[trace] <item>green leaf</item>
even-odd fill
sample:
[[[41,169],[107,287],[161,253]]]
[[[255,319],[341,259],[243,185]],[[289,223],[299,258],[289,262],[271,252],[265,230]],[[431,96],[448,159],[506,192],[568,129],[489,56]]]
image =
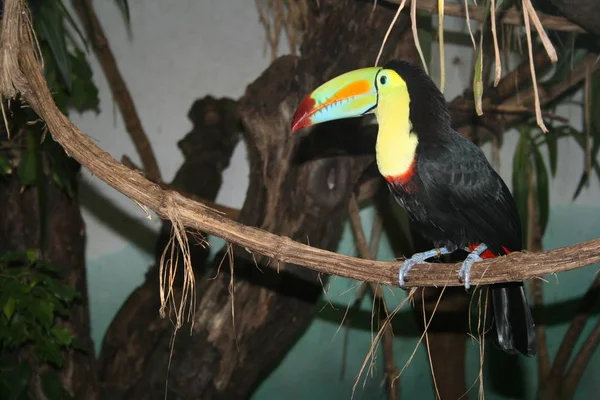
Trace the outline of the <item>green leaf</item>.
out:
[[[36,174],[38,169],[37,168],[37,163],[39,156],[34,151],[28,151],[22,154],[22,157],[17,168],[17,173],[20,182],[22,186],[26,186],[34,184],[37,180]]]
[[[128,2],[128,0],[115,0],[117,5],[121,11],[128,27],[129,27],[131,23],[130,16],[130,10]]]
[[[586,138],[583,132],[581,132],[568,125],[564,125],[559,128],[560,135],[568,136],[574,138],[579,145],[583,151],[585,151],[586,145]],[[585,170],[581,176],[577,187],[572,199],[575,200],[579,195],[590,177],[586,175]],[[596,157],[592,157],[592,169],[596,174],[596,175],[600,180],[600,165],[599,165]],[[594,153],[594,143],[592,147],[592,153]],[[598,144],[600,147],[600,140]]]
[[[421,13],[417,12],[417,32],[419,40],[425,61],[428,67],[430,66],[432,54],[433,32],[433,27],[432,18],[431,14],[427,13]]]
[[[9,157],[5,155],[1,154],[0,155],[0,176],[4,175],[8,175],[12,173],[12,166]]]
[[[7,365],[2,365],[2,372],[0,375],[0,398],[9,400],[18,399],[29,399],[27,392],[28,386],[32,373],[32,367],[27,363],[22,362],[17,364]]]
[[[62,147],[57,143],[49,138],[42,145],[43,150],[49,159],[52,169],[53,178],[58,187],[72,197],[74,195],[77,181],[77,175],[81,167],[75,160],[67,155]]]
[[[84,53],[76,48],[75,50],[75,54],[71,56],[73,68],[73,87],[70,100],[69,105],[74,108],[79,112],[92,111],[99,113],[99,93],[97,88],[93,81],[93,73]]]
[[[54,320],[54,304],[43,301],[36,301],[31,304],[30,310],[31,312],[42,326],[46,329],[50,329],[53,324]]]
[[[556,176],[557,167],[558,159],[558,138],[561,136],[559,131],[554,128],[550,128],[546,134],[542,133],[541,136],[542,140],[546,143],[548,149],[550,169],[552,177]]]
[[[46,226],[47,220],[46,207],[46,183],[42,163],[42,154],[40,148],[39,139],[34,131],[27,130],[27,145],[26,160],[22,160],[19,166],[25,161],[27,161],[20,176],[22,185],[27,185],[35,183],[37,191],[36,195],[37,197],[38,213],[40,221],[40,226],[39,230],[40,240],[39,244],[40,248],[45,248],[46,238]]]
[[[482,99],[484,91],[483,72],[483,42],[486,22],[488,19],[491,7],[491,0],[486,0],[484,6],[484,17],[480,27],[480,33],[479,45],[477,51],[477,57],[474,70],[473,83],[473,88],[474,102],[477,115],[483,115],[482,104]]]
[[[45,283],[52,295],[61,301],[68,303],[72,302],[79,294],[77,291],[55,279],[49,278]]]
[[[89,50],[88,44],[86,39],[80,30],[77,24],[74,19],[68,11],[64,4],[62,0],[58,0],[58,4],[64,17],[69,24],[77,34],[86,49],[86,51]],[[69,34],[69,31],[65,31],[66,34]],[[73,39],[73,43],[75,42]]]
[[[63,82],[69,92],[71,89],[71,65],[67,49],[65,32],[63,24],[63,15],[60,8],[55,3],[46,1],[42,3],[38,11],[34,16],[34,27],[39,39],[45,40],[48,44],[51,50],[53,58],[58,68]]]
[[[7,264],[15,262],[22,262],[26,260],[26,255],[24,252],[20,251],[8,251],[6,252],[0,256],[0,265],[5,264]]]
[[[557,62],[547,76],[541,76],[538,80],[538,84],[544,87],[547,87],[564,81],[572,72],[573,66],[578,64],[588,52],[587,50],[572,48],[572,42],[570,47],[560,52]]]
[[[592,143],[591,148],[591,159],[596,161],[600,147],[600,113],[597,112],[600,108],[600,71],[596,70],[591,77],[591,82],[590,111],[590,134]]]
[[[523,232],[523,241],[527,237],[528,227],[528,188],[529,184],[528,180],[530,169],[530,141],[528,137],[527,127],[519,127],[520,136],[513,159],[513,173],[512,178],[513,194],[522,224]]]
[[[57,400],[69,400],[73,399],[68,392],[64,387],[58,377],[56,373],[52,370],[46,370],[41,376],[42,386],[44,393],[48,399]]]
[[[38,257],[37,256],[37,250],[35,249],[29,249],[26,251],[26,255],[27,259],[31,265],[32,264],[35,263]]]
[[[533,151],[536,173],[537,198],[539,215],[539,222],[542,236],[543,235],[547,226],[549,215],[549,185],[548,172],[544,161],[542,155],[537,146],[533,145],[531,147]]]
[[[76,337],[75,336],[72,340],[71,347],[74,349],[84,353],[88,353],[89,349],[88,345],[85,341]]]
[[[572,199],[574,201],[578,197],[586,183],[588,182],[589,178],[589,177],[584,171],[581,176]],[[593,163],[592,168],[598,177],[600,177],[600,165],[594,159]]]
[[[15,310],[16,302],[14,298],[13,297],[9,297],[3,307],[3,311],[6,318],[10,321],[13,315]]]
[[[70,332],[64,327],[56,325],[51,329],[51,333],[54,337],[57,343],[61,345],[67,346],[71,344],[72,340],[72,336]]]
[[[50,341],[36,340],[36,349],[39,354],[40,358],[53,364],[57,366],[62,366],[63,360],[61,355],[61,351],[59,346],[55,344]]]

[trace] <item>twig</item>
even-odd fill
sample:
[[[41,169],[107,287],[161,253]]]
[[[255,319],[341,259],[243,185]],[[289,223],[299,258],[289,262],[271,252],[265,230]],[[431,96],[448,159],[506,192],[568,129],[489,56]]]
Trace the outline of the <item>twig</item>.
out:
[[[596,349],[600,343],[600,320],[598,320],[595,326],[583,344],[580,350],[575,357],[565,378],[561,393],[566,398],[572,398],[583,373]]]
[[[543,318],[544,303],[543,298],[543,282],[540,280],[532,280],[531,289],[534,299],[534,315],[535,321],[537,358],[538,368],[538,389],[541,390],[546,379],[550,368],[550,359],[548,351],[546,329],[545,322]],[[528,251],[538,252],[542,250],[542,235],[539,216],[539,209],[536,197],[534,177],[531,165],[527,170],[528,180],[528,198],[527,205],[528,209],[527,214],[528,219],[527,223],[526,242]]]
[[[594,71],[600,68],[597,54],[590,53],[585,55],[579,63],[573,67],[568,75],[561,81],[549,87],[538,87],[540,105],[543,107],[555,100],[572,88],[584,79],[588,70]],[[515,70],[510,73],[501,80],[498,89],[497,96],[502,102],[501,108],[508,109],[515,107],[530,107],[535,102],[535,96],[533,88],[522,90],[511,96],[509,93],[513,92],[519,85],[523,83],[522,78],[529,78],[529,74],[518,74],[517,71],[521,71],[525,68],[530,69],[529,58]],[[458,112],[453,114],[452,122],[455,129],[459,129],[472,123],[472,113],[464,113]],[[461,97],[450,103],[450,108],[459,110],[466,105],[473,104]],[[506,114],[502,121],[505,123],[512,123],[518,120],[520,116],[518,114],[512,115]],[[539,50],[533,57],[534,63],[541,58],[546,58],[545,53],[540,54]],[[492,115],[491,120],[487,120],[487,124],[493,125],[498,123],[497,115]],[[484,107],[489,106],[492,101],[492,97],[483,100]],[[486,125],[485,114],[478,123]]]
[[[511,114],[526,114],[535,115],[535,111],[529,108],[524,105],[514,105],[500,104],[498,105],[489,105],[483,108],[483,113]],[[542,112],[542,116],[547,119],[556,120],[562,122],[569,122],[569,119],[551,112]],[[452,110],[453,109],[458,109],[467,111],[471,111],[472,107],[468,105],[459,104],[457,105],[451,105],[448,107]]]
[[[428,76],[429,72],[426,60],[424,56],[420,42],[418,33],[417,20],[417,14],[416,1],[411,1],[410,15],[411,21],[411,27],[413,35],[414,42],[422,64],[425,71]]]
[[[600,274],[598,274],[586,292],[582,299],[578,309],[563,339],[555,357],[553,364],[548,375],[548,383],[559,385],[565,374],[569,360],[589,317],[593,311],[600,295]]]
[[[538,86],[536,76],[535,68],[533,60],[533,49],[530,25],[530,7],[526,6],[523,9],[523,15],[526,32],[526,37],[527,41],[529,58],[530,62],[530,69],[532,81],[532,85],[534,94],[534,100],[536,115],[536,119],[537,125],[541,128],[543,132],[548,132],[548,130],[544,123],[541,113],[541,108],[538,90]],[[524,0],[524,4],[528,4],[529,0]]]
[[[496,7],[495,0],[491,0],[491,4],[490,8],[491,14],[491,28],[493,39],[494,50],[495,58],[495,71],[494,86],[496,87],[499,83],[501,78],[502,72],[502,65],[500,55],[498,40],[496,25]],[[468,20],[468,13],[467,16],[467,23],[469,23]]]
[[[135,106],[133,99],[121,74],[101,24],[96,14],[91,0],[79,0],[73,2],[76,10],[83,22],[92,46],[106,77],[113,96],[117,103],[121,112],[125,126],[135,146],[142,163],[145,175],[152,181],[158,183],[162,181],[158,163]]]
[[[490,106],[499,105],[498,103],[502,103],[518,92],[521,87],[526,85],[530,78],[530,72],[529,59],[526,59],[516,68],[506,74],[495,88],[491,86],[484,91],[482,102],[483,109]],[[469,112],[453,112],[452,119],[453,126],[457,129],[466,125],[472,124],[474,113],[472,96],[460,96],[450,102],[450,109],[464,109]],[[535,50],[533,59],[536,70],[542,72],[550,65],[544,48],[540,46]],[[484,116],[477,119],[487,118]]]
[[[182,192],[180,189],[174,189],[169,185],[163,182],[159,185],[164,189],[171,190],[175,190],[183,194],[187,197],[205,205],[210,208],[215,210],[221,213],[229,218],[236,221],[239,216],[240,210],[219,204],[213,201],[207,199],[201,198],[191,193]],[[141,172],[140,168],[126,155],[122,155],[121,161],[125,166],[133,170]]]
[[[347,310],[346,315],[344,319],[345,330],[344,334],[342,356],[340,376],[343,378],[345,373],[346,361],[347,357],[348,339],[351,324],[353,316],[357,314],[360,309],[360,306],[364,297],[369,286],[369,282],[362,282],[357,292],[356,298],[354,302],[351,307]]]
[[[586,30],[563,17],[555,16],[537,12],[540,21],[544,28],[550,30],[574,32],[587,32]],[[523,25],[521,10],[511,7],[504,11],[497,13],[498,22],[503,24],[519,26]],[[467,13],[467,9],[463,4],[446,2],[444,9],[445,15],[460,17],[466,17]],[[437,0],[416,0],[416,4],[417,9],[434,14],[438,12]],[[476,6],[468,6],[469,17],[483,23],[485,11],[482,7]],[[386,0],[390,3],[398,4],[403,0]]]
[[[584,79],[589,70],[592,72],[599,68],[598,55],[591,53],[587,53],[579,63],[572,68],[568,76],[564,78],[561,82],[555,84],[549,87],[539,87],[539,100],[542,107],[553,101]],[[528,90],[522,91],[517,95],[511,97],[503,103],[507,106],[521,104],[526,106],[531,105],[535,97],[533,89],[529,88]]]
[[[445,62],[444,28],[444,17],[445,9],[444,5],[445,1],[443,0],[438,0],[438,5],[437,9],[438,13],[438,35],[439,46],[440,79],[439,89],[443,94],[445,90],[445,81],[446,77],[445,68],[446,63]],[[417,0],[412,0],[413,2],[417,2]]]
[[[397,386],[395,383],[395,379],[397,372],[397,367],[393,355],[393,339],[394,337],[391,323],[385,324],[385,321],[390,317],[380,285],[371,282],[370,286],[373,294],[373,303],[378,302],[383,316],[379,318],[383,323],[384,363],[387,385],[388,400],[393,400],[397,399]],[[349,214],[350,220],[355,237],[357,247],[360,257],[365,259],[374,258],[377,241],[373,241],[370,247],[367,243],[359,212],[358,203],[354,195],[349,203]]]
[[[103,151],[64,116],[56,106],[35,56],[33,43],[22,15],[29,15],[25,0],[5,0],[2,25],[0,69],[2,73],[0,81],[0,93],[12,99],[19,92],[33,109],[46,123],[52,136],[69,154],[94,175],[121,193],[154,211],[161,217],[167,218],[173,208],[177,209],[182,225],[219,237],[234,244],[279,261],[300,265],[323,273],[341,276],[357,280],[397,286],[398,270],[398,261],[386,262],[359,259],[312,247],[266,231],[234,222],[202,204],[169,190],[165,190],[117,161],[109,154]],[[475,263],[471,271],[471,282],[473,286],[497,283],[519,281],[591,265],[600,261],[600,238],[540,253],[516,253]],[[461,263],[447,264],[432,263],[415,265],[408,276],[407,287],[434,286],[458,286],[463,285],[456,279]],[[9,60],[18,60],[17,64],[7,62],[7,53]]]
[[[387,30],[383,40],[380,47],[377,57],[375,61],[374,66],[377,66],[380,60],[384,48],[390,34],[401,12],[405,5],[406,0],[402,0],[399,4],[399,6],[397,11],[394,17]]]
[[[537,347],[538,381],[539,389],[541,389],[547,380],[550,368],[550,357],[548,353],[547,334],[545,322],[542,318],[544,306],[543,283],[541,280],[537,279],[531,281],[531,292],[533,296],[534,312],[534,318],[536,318],[536,335]]]

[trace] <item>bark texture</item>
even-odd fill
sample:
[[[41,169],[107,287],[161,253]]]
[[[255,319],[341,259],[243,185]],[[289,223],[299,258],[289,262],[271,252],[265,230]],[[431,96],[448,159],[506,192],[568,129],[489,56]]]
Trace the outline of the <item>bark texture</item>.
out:
[[[167,390],[165,386],[166,370],[155,366],[167,364],[172,331],[170,322],[158,319],[158,298],[155,279],[149,273],[149,280],[131,296],[113,323],[105,341],[102,354],[102,379],[110,390],[106,395],[112,398],[163,398],[165,389],[170,399],[245,399],[285,354],[313,317],[325,277],[319,278],[316,272],[255,255],[244,249],[233,248],[233,285],[231,279],[229,259],[224,250],[216,256],[214,265],[200,269],[206,256],[192,255],[197,276],[197,303],[192,335],[184,330],[176,337]],[[369,4],[349,0],[325,3],[312,15],[303,48],[303,58],[287,56],[277,60],[250,86],[238,104],[238,112],[245,131],[251,170],[247,197],[238,219],[243,224],[257,227],[329,250],[336,249],[347,213],[348,202],[359,178],[367,165],[373,161],[372,148],[372,136],[361,134],[360,120],[345,121],[318,128],[306,135],[290,135],[291,117],[299,101],[318,84],[347,70],[367,66],[375,60],[378,47],[393,16],[393,10],[378,7],[373,18],[364,18],[372,12]],[[189,165],[177,174],[182,184],[178,189],[210,200],[216,194],[192,190],[192,186],[217,187],[209,183],[220,176],[221,170]],[[215,134],[185,141],[186,162],[197,160],[199,149],[210,149]],[[392,34],[385,57],[400,49],[398,40],[406,25],[405,20]],[[206,175],[211,176],[204,185],[198,185],[197,178]],[[158,245],[157,254],[161,252],[164,241]],[[235,318],[232,313],[232,300],[235,307]]]
[[[158,311],[160,307],[158,269],[156,265],[148,271],[146,281],[131,294],[111,324],[104,340],[100,357],[100,378],[106,390],[104,397],[108,399],[131,398],[162,398],[164,394],[173,328],[171,321],[160,318]],[[222,183],[222,172],[228,165],[234,149],[240,138],[235,101],[226,98],[220,99],[206,97],[195,102],[187,115],[193,124],[192,130],[178,144],[184,156],[184,162],[170,186],[188,195],[214,200]],[[191,252],[194,268],[198,276],[202,276],[209,253],[207,248],[197,245],[199,235],[190,233]],[[168,240],[171,224],[166,220],[157,241],[156,253],[157,263]],[[179,332],[176,343],[189,339],[188,333],[185,329]],[[178,380],[178,359],[174,359],[171,376]],[[197,398],[189,393],[174,394],[172,398]]]
[[[600,25],[598,22],[600,19],[600,3],[596,0],[551,0],[550,2],[569,20],[579,25],[594,35],[600,35]]]
[[[44,202],[46,219],[45,243],[41,250],[40,233],[40,213],[37,187],[22,187],[17,177],[13,175],[0,179],[0,196],[3,200],[0,210],[0,254],[10,251],[24,251],[28,249],[39,249],[43,259],[62,269],[63,281],[81,294],[81,298],[72,305],[70,319],[60,321],[83,345],[86,352],[70,350],[64,355],[64,366],[59,372],[59,378],[65,387],[74,398],[97,399],[97,383],[93,344],[90,337],[90,326],[85,264],[85,228],[77,198],[70,197],[57,187],[50,177],[46,177],[44,186],[45,198]],[[34,377],[31,390],[34,398],[44,398],[39,387],[40,381]],[[34,365],[34,371],[41,372],[50,367],[46,365]]]

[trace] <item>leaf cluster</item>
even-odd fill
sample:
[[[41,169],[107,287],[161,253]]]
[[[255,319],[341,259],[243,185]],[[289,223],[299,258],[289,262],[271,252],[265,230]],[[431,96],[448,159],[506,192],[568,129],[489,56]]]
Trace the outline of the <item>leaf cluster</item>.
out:
[[[583,125],[584,129],[580,130],[568,123],[562,123],[558,124],[551,120],[545,121],[549,131],[545,134],[537,125],[535,119],[531,118],[515,126],[519,133],[519,141],[513,157],[513,194],[522,220],[524,233],[528,231],[528,206],[529,186],[533,185],[534,194],[540,230],[543,235],[547,226],[550,206],[549,193],[550,180],[556,176],[559,153],[558,140],[571,138],[578,144],[582,152],[582,157],[577,159],[584,167],[573,195],[573,201],[580,195],[583,189],[593,176],[600,180],[600,165],[598,161],[598,153],[600,149],[600,113],[591,112],[589,116],[585,116],[585,109],[596,110],[600,108],[600,71],[597,70],[588,77],[584,89],[589,91],[589,97],[582,105],[584,112]],[[561,81],[568,71],[570,62],[563,62],[555,70],[546,85]],[[567,104],[567,99],[561,98],[553,105]],[[542,155],[542,151],[545,146],[548,155],[547,159]]]
[[[20,398],[25,391],[32,374],[32,363],[47,363],[59,368],[63,363],[63,352],[70,348],[82,349],[68,329],[60,323],[61,318],[69,318],[71,304],[78,298],[78,293],[60,280],[60,271],[58,267],[37,258],[36,251],[31,250],[24,252],[8,252],[0,257],[0,351],[1,355],[0,398]],[[45,388],[56,394],[60,394],[64,390],[53,372],[49,371],[42,376],[42,383]],[[27,359],[17,355],[17,351],[24,348],[30,348]],[[65,398],[64,393],[60,396],[53,395],[49,398]]]
[[[74,20],[61,0],[30,0],[34,28],[43,62],[44,73],[56,103],[63,113],[67,114],[71,110],[82,112],[90,111],[99,112],[98,90],[93,81],[93,75],[84,51],[80,46],[80,41],[87,49],[87,44]],[[72,195],[75,189],[76,176],[80,168],[78,164],[65,154],[46,132],[46,127],[26,105],[19,102],[14,102],[8,105],[8,127],[0,135],[0,178],[16,173],[23,186],[34,185],[39,189],[46,176],[50,176],[59,187]],[[79,42],[74,35],[80,36]]]

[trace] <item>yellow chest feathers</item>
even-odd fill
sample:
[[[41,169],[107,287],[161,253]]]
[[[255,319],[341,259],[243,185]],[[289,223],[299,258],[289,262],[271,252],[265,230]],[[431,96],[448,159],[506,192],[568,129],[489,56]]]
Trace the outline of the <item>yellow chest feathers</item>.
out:
[[[383,96],[380,95],[376,112],[379,127],[376,145],[376,156],[378,168],[381,174],[385,177],[393,177],[403,175],[410,169],[414,159],[418,142],[418,137],[412,130],[412,125],[409,118],[410,110],[410,101],[407,91],[400,91],[395,93],[387,93]]]

